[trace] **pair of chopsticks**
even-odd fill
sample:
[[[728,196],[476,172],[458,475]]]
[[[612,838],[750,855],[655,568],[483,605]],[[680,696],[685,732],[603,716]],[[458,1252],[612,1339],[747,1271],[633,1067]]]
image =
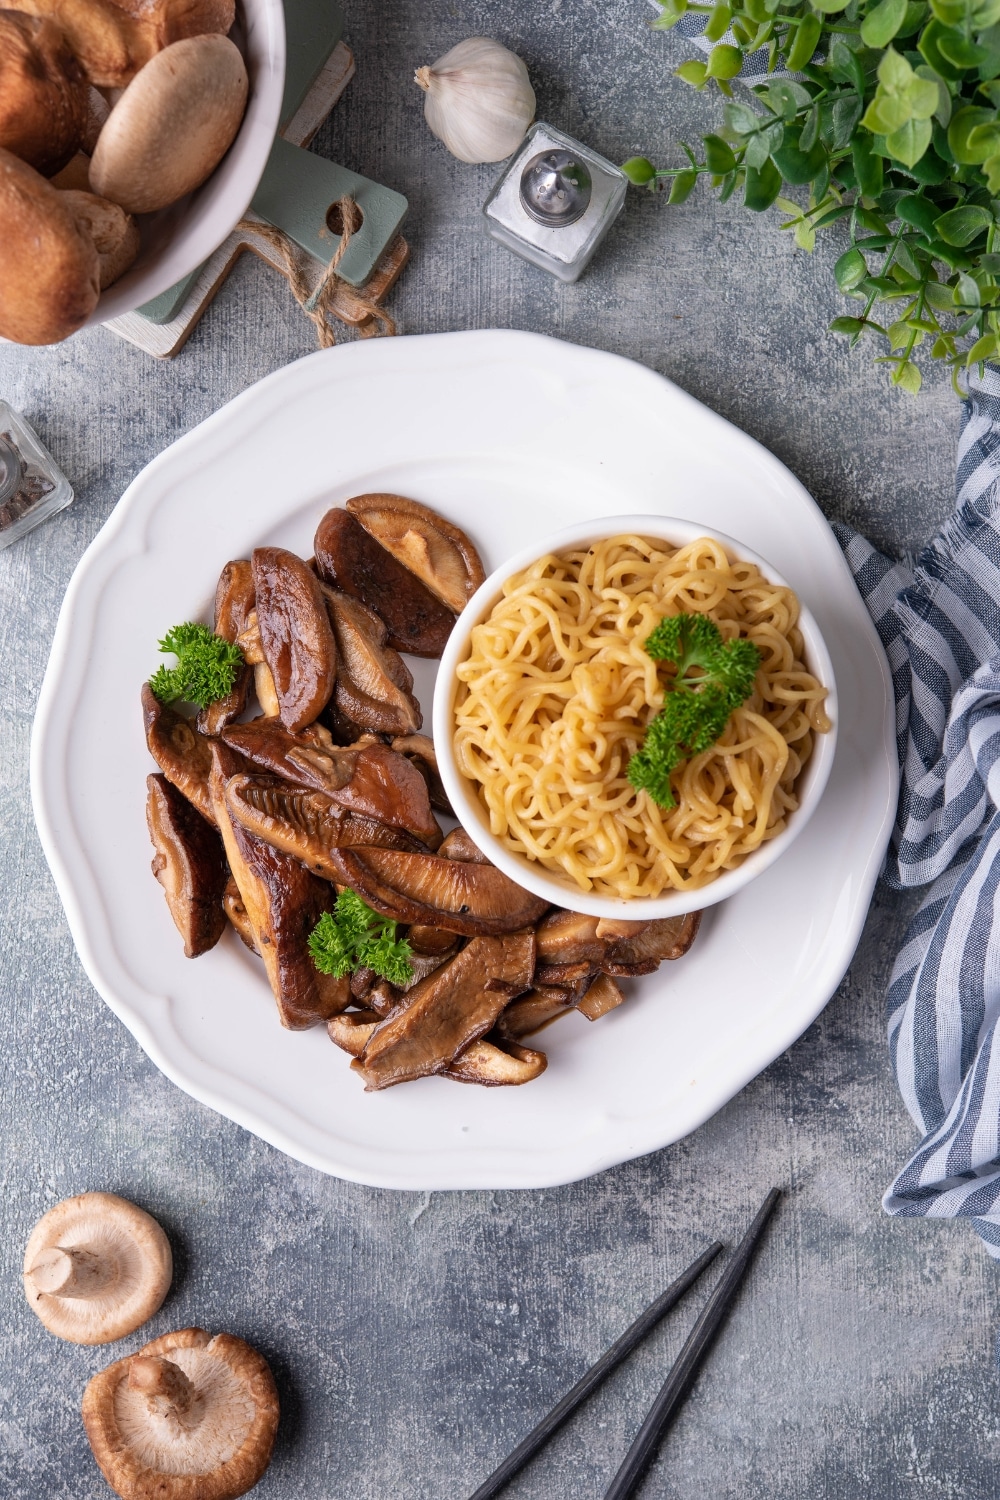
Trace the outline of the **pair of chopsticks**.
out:
[[[636,1494],[672,1419],[684,1401],[738,1293],[767,1224],[782,1193],[776,1188],[771,1190],[703,1308],[603,1500],[628,1500]],[[651,1304],[475,1492],[470,1500],[491,1500],[526,1465],[611,1372],[615,1370],[694,1283],[724,1247],[715,1241]]]

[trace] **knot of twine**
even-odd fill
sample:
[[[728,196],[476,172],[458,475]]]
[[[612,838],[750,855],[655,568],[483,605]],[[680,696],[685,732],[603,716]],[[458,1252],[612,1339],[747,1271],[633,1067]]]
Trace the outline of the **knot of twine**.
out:
[[[337,251],[314,288],[309,285],[296,247],[283,231],[265,222],[254,219],[242,219],[239,227],[261,238],[277,252],[283,264],[283,273],[297,302],[315,326],[319,348],[335,346],[336,338],[330,319],[331,306],[338,294],[346,293],[357,308],[367,313],[369,322],[359,325],[360,336],[396,335],[397,327],[393,318],[375,303],[339,277],[338,269],[363,218],[354,198],[345,194],[338,202],[343,228]]]

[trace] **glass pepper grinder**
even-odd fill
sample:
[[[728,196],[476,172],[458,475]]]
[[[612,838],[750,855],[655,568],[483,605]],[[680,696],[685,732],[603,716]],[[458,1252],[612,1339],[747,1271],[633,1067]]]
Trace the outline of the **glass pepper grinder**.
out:
[[[5,402],[0,401],[0,549],[9,545],[46,519],[69,505],[73,499],[72,487],[25,419]]]
[[[577,280],[621,210],[628,183],[624,173],[611,162],[549,124],[535,122],[487,199],[483,209],[490,236],[567,283]]]

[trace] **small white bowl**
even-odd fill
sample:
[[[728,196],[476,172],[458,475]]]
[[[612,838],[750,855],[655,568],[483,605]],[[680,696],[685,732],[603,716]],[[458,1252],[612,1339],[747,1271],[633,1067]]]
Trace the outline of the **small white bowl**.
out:
[[[219,166],[199,189],[157,213],[139,216],[141,248],[133,267],[102,294],[86,326],[103,323],[135,310],[174,286],[203,263],[219,247],[244,214],[258,186],[278,130],[285,78],[285,27],[282,0],[240,0],[232,38],[243,54],[249,77],[249,93],[246,111],[237,136]]]
[[[457,666],[467,655],[472,629],[487,618],[501,596],[504,581],[546,554],[622,534],[646,536],[678,547],[707,534],[723,544],[732,557],[754,562],[769,581],[788,586],[778,571],[750,548],[719,531],[688,521],[660,515],[628,515],[587,520],[537,542],[510,558],[484,581],[459,617],[442,656],[433,700],[433,735],[441,777],[457,818],[481,851],[513,880],[540,898],[592,916],[649,920],[674,916],[711,906],[733,895],[769,868],[789,847],[815,811],[828,780],[835,754],[837,733],[837,697],[832,662],[813,616],[801,602],[799,625],[804,638],[806,665],[828,688],[827,707],[834,726],[829,733],[816,735],[813,753],[796,785],[801,806],[789,817],[787,829],[755,850],[735,869],[723,872],[710,884],[690,892],[665,892],[657,898],[614,898],[584,892],[570,877],[549,871],[526,856],[510,852],[490,830],[488,814],[480,802],[475,784],[458,771],[454,749],[454,704],[458,684]]]

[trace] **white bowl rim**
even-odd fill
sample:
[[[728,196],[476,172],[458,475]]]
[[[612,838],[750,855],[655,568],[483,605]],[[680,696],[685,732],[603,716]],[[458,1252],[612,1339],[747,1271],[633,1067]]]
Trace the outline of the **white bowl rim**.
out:
[[[832,660],[814,617],[800,598],[799,626],[805,641],[807,665],[828,687],[827,708],[834,727],[816,738],[815,748],[799,783],[800,805],[783,832],[754,851],[735,870],[725,871],[708,885],[689,892],[668,891],[655,898],[614,898],[583,891],[568,880],[505,848],[491,830],[472,783],[459,772],[454,756],[453,717],[457,665],[465,653],[471,632],[497,602],[505,580],[550,552],[619,535],[647,536],[679,547],[706,535],[721,543],[734,557],[755,563],[769,582],[792,588],[778,570],[751,548],[718,529],[673,516],[645,514],[589,518],[545,537],[507,559],[485,579],[459,616],[442,655],[433,695],[432,730],[440,775],[456,818],[483,854],[519,885],[550,903],[596,917],[653,921],[707,908],[737,893],[767,870],[798,837],[821,800],[833,766],[838,732],[837,691]]]

